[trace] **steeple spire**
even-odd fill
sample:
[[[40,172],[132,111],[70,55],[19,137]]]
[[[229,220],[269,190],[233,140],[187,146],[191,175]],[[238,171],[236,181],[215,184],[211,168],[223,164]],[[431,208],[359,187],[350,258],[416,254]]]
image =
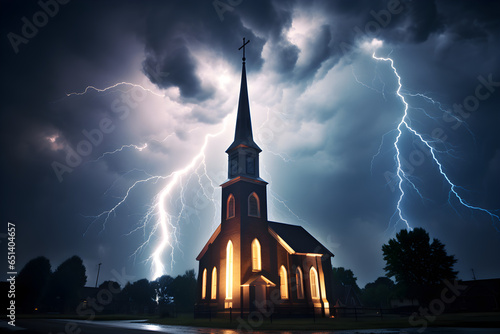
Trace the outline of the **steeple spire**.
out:
[[[242,69],[241,82],[239,100],[237,118],[234,140],[230,147],[225,151],[227,153],[240,146],[253,148],[260,152],[262,151],[253,140],[250,112],[247,85],[245,61],[245,46],[250,42],[249,40],[245,42],[245,38],[243,38],[243,45],[239,49],[243,48]]]

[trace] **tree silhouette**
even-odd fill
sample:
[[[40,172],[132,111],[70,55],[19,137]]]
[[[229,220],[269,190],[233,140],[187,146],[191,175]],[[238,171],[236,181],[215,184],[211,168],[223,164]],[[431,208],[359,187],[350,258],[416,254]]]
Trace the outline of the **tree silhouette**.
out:
[[[16,301],[21,312],[27,313],[31,313],[35,311],[35,308],[40,309],[42,300],[47,290],[51,274],[51,267],[50,262],[47,258],[40,256],[29,261],[20,272],[16,279],[17,291],[16,290],[17,297]]]
[[[399,285],[400,283],[406,290],[407,297],[416,298],[423,301],[429,298],[429,293],[433,293],[436,288],[440,286],[443,280],[452,280],[456,279],[457,272],[453,270],[453,266],[457,261],[453,255],[447,255],[444,246],[438,239],[433,239],[431,244],[429,234],[422,228],[416,228],[412,231],[402,230],[397,234],[395,239],[391,239],[388,243],[382,246],[383,255],[386,262],[384,269],[389,277],[394,277]]]
[[[122,293],[129,301],[131,304],[133,313],[149,313],[155,305],[156,292],[153,285],[146,279],[141,279],[133,283],[127,283],[125,287],[123,288]]]
[[[98,289],[101,290],[103,289],[112,290],[113,293],[119,293],[116,291],[120,291],[120,285],[118,282],[110,280],[106,280],[108,281],[105,281],[99,285]]]
[[[74,312],[82,296],[81,295],[82,290],[87,280],[86,271],[81,258],[75,255],[62,263],[51,276],[49,301],[53,309],[63,312]]]
[[[177,310],[183,312],[192,311],[195,302],[196,280],[194,269],[192,269],[185,272],[183,276],[178,276],[173,280],[172,284],[172,293]]]
[[[348,269],[346,269],[343,267],[333,267],[332,270],[333,276],[332,274],[333,281],[335,286],[349,286],[353,287],[356,291],[357,292],[361,291],[356,282],[357,278],[353,274],[352,270]]]
[[[101,294],[106,297],[100,297],[99,303],[103,308],[101,311],[96,308],[96,312],[107,313],[116,313],[120,310],[126,310],[126,301],[121,299],[120,300],[121,292],[121,288],[119,283],[111,280],[107,280],[99,285],[97,295]]]
[[[159,313],[161,317],[164,317],[173,315],[175,311],[174,302],[173,291],[173,286],[174,278],[168,275],[163,275],[157,279],[153,282],[151,282],[153,285],[156,293]]]
[[[158,300],[159,305],[168,305],[173,303],[173,297],[172,284],[175,279],[168,275],[163,275],[154,282],[154,286]]]
[[[362,297],[363,301],[366,306],[375,307],[390,307],[390,300],[395,293],[395,284],[392,280],[387,277],[378,277],[374,282],[368,283],[366,285],[362,292]]]

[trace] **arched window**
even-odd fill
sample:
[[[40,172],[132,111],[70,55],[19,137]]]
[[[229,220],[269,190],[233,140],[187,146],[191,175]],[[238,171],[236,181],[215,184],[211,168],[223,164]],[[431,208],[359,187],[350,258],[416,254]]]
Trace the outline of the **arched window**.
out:
[[[319,289],[318,274],[315,268],[313,267],[311,267],[309,275],[310,280],[311,296],[313,298],[318,299],[319,297]]]
[[[249,196],[248,201],[248,214],[249,216],[260,217],[260,206],[259,199],[256,193],[254,192]]]
[[[297,298],[299,299],[303,299],[304,297],[303,280],[303,276],[302,271],[300,267],[297,267],[296,272],[296,278],[297,294]]]
[[[207,288],[206,284],[207,278],[207,272],[206,267],[203,271],[202,278],[202,299],[205,299],[206,297],[206,292]]]
[[[226,219],[229,219],[235,216],[235,200],[233,194],[230,194],[227,201],[227,210]]]
[[[252,242],[251,246],[252,250],[252,270],[255,271],[260,271],[261,269],[261,247],[259,242],[257,238],[255,238]]]
[[[226,249],[226,299],[232,299],[233,281],[233,245],[231,241],[228,241],[228,243]]]
[[[287,273],[285,267],[282,265],[280,269],[280,293],[281,299],[288,299],[288,288]]]
[[[212,271],[211,291],[211,299],[216,299],[217,291],[217,270],[215,266],[214,267]]]

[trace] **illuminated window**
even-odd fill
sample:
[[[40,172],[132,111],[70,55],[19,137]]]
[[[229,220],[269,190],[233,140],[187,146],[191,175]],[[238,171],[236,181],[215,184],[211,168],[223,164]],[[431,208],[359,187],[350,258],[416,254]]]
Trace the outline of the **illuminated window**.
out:
[[[310,281],[311,293],[311,297],[317,299],[319,298],[319,289],[318,274],[315,268],[313,267],[311,267],[309,275]]]
[[[281,266],[280,271],[280,293],[281,299],[288,299],[288,289],[287,274],[286,270],[284,266]]]
[[[255,271],[260,271],[261,269],[261,247],[259,241],[255,238],[252,243],[251,245],[252,251],[252,270]]]
[[[230,194],[227,201],[227,219],[229,219],[235,216],[235,200],[233,195],[231,194]]]
[[[260,217],[260,208],[259,199],[256,193],[254,192],[249,196],[248,201],[248,214],[249,216]]]
[[[203,271],[202,278],[202,299],[205,299],[206,297],[206,291],[207,287],[206,284],[207,276],[207,272],[206,267]]]
[[[302,271],[299,266],[298,268],[297,266],[296,274],[296,278],[297,294],[297,298],[299,299],[303,299],[304,297],[303,280],[303,276]]]
[[[215,266],[212,271],[212,276],[211,293],[211,299],[216,299],[217,287],[217,270]]]
[[[226,299],[232,299],[233,281],[233,245],[231,241],[228,241],[227,247],[226,250]]]

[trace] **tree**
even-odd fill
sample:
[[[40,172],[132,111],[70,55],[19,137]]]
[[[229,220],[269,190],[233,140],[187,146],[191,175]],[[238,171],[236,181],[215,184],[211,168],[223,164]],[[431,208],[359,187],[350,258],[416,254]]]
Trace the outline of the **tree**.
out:
[[[152,282],[154,286],[157,298],[158,306],[159,313],[161,317],[171,316],[175,310],[174,306],[173,287],[174,278],[168,275],[164,275]]]
[[[82,290],[86,283],[87,278],[86,271],[81,258],[77,256],[73,256],[62,263],[53,274],[50,281],[50,290],[49,301],[54,309],[63,312],[70,312],[75,310],[80,300]]]
[[[135,313],[149,313],[155,305],[156,292],[154,287],[148,280],[144,278],[137,281],[133,283],[127,283],[122,292],[126,299],[130,301],[132,305],[132,311]]]
[[[374,282],[368,283],[366,285],[362,292],[362,298],[365,305],[371,307],[390,307],[390,299],[394,296],[395,292],[395,284],[392,280],[387,277],[378,277]]]
[[[40,309],[42,299],[44,296],[47,290],[51,274],[51,267],[50,262],[47,258],[40,256],[29,261],[20,272],[16,279],[16,283],[17,287],[16,292],[17,296],[16,300],[19,308],[22,312],[29,313],[34,312],[35,308]]]
[[[120,300],[121,290],[120,284],[117,281],[107,280],[99,285],[98,289],[97,296],[101,296],[98,302],[101,307],[95,308],[95,311],[108,314],[113,313],[118,313],[121,308],[123,308],[126,303],[122,300]]]
[[[358,293],[360,290],[356,282],[357,278],[353,274],[352,270],[343,268],[344,267],[334,267],[332,268],[333,276],[332,274],[333,281],[335,286],[352,286]]]
[[[192,311],[195,301],[196,281],[197,283],[194,268],[185,272],[183,276],[178,276],[173,280],[172,284],[172,293],[176,307],[178,311],[185,312]]]
[[[156,293],[156,294],[158,298],[158,302],[160,306],[163,305],[168,305],[173,303],[173,301],[172,284],[174,280],[175,279],[168,275],[164,275],[160,277],[154,282],[154,285]]]
[[[98,290],[103,290],[103,289],[107,290],[111,290],[111,292],[115,293],[119,293],[120,289],[120,285],[119,283],[115,281],[108,280],[106,281],[105,281],[99,285]]]
[[[447,255],[444,246],[438,239],[433,239],[431,244],[429,234],[422,228],[416,228],[412,231],[402,230],[397,234],[395,239],[391,239],[388,243],[382,246],[383,255],[386,262],[384,269],[389,277],[394,277],[397,283],[402,285],[406,290],[407,297],[414,298],[424,301],[436,288],[440,286],[443,280],[452,280],[456,279],[457,272],[452,269],[457,260],[453,255]]]

